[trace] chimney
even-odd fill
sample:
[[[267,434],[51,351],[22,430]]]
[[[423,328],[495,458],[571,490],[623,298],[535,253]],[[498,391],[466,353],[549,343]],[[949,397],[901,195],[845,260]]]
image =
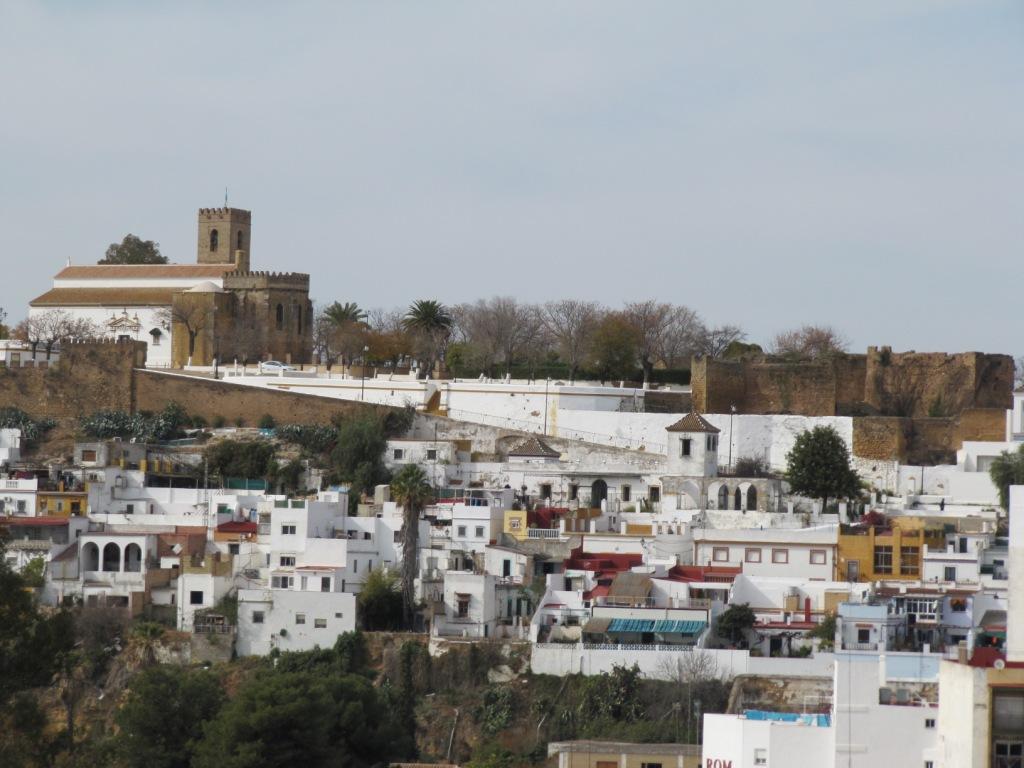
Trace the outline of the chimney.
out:
[[[1007,621],[1006,658],[1008,662],[1024,663],[1024,486],[1010,486],[1009,503],[1009,579]]]

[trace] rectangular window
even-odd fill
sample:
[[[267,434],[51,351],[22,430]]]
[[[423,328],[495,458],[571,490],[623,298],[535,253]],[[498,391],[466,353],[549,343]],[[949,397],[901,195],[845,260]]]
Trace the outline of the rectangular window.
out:
[[[190,591],[190,605],[199,605],[203,604],[203,591]]]
[[[240,551],[239,543],[229,543],[229,553],[232,555],[239,555]]]
[[[900,562],[901,574],[915,576],[919,574],[919,548],[914,546],[903,546],[900,550]]]
[[[305,625],[306,621],[305,613],[296,613],[295,618],[295,625]]]
[[[660,493],[661,489],[660,486],[650,486],[648,490],[649,498],[650,503],[660,503]]]
[[[788,549],[772,549],[772,563],[777,564],[788,564]]]
[[[856,641],[860,644],[866,644],[870,643],[870,629],[866,628],[861,628],[857,630],[858,641]]]
[[[125,510],[125,514],[133,514],[134,510],[134,504],[127,504]]]
[[[882,575],[892,574],[893,566],[893,550],[892,546],[874,546],[874,570],[876,574],[884,574]]]
[[[281,525],[281,535],[296,535],[296,527],[293,523],[288,525]]]
[[[264,611],[254,611],[252,615],[252,622],[255,624],[264,624]]]
[[[826,564],[827,558],[827,554],[826,550],[812,550],[810,552],[810,563],[816,565],[822,565]]]
[[[714,562],[729,562],[729,547],[713,547],[713,556],[712,558]]]
[[[631,486],[627,485],[622,485],[620,493],[622,501],[626,502],[630,501],[631,495]]]
[[[314,618],[314,629],[326,629],[327,625],[327,620],[324,618]]]
[[[767,765],[767,749],[763,748],[755,748],[754,753],[754,765],[759,766],[763,765]]]
[[[641,768],[662,768],[662,763],[658,762],[657,763],[653,762],[641,762]]]
[[[457,601],[457,614],[459,618],[464,618],[468,617],[469,605],[470,598],[466,596],[464,597],[459,597]]]
[[[752,563],[760,563],[762,560],[762,553],[760,548],[747,548],[745,551],[744,558],[745,562]]]
[[[395,530],[393,534],[393,542],[395,543],[399,543],[401,539],[401,534],[399,530]]]
[[[295,565],[296,561],[295,556],[281,556],[279,560],[280,566],[287,567],[291,567]]]
[[[484,536],[484,527],[482,526],[477,526],[475,530],[475,534],[476,538],[483,538]]]
[[[944,580],[949,581],[956,582],[956,566],[945,566],[944,569]]]
[[[680,457],[687,457],[691,455],[691,440],[688,438],[681,439]]]
[[[467,530],[466,526],[458,526],[457,533],[458,537],[462,538],[466,538],[466,530]]]
[[[83,462],[95,462],[97,455],[95,450],[82,450],[81,461]]]
[[[402,460],[404,457],[404,449],[393,449],[393,460]]]
[[[331,592],[331,577],[321,577],[321,592]]]
[[[272,588],[281,589],[290,589],[293,583],[292,577],[288,576],[272,576],[271,582]]]
[[[427,461],[437,461],[437,449],[427,449]]]
[[[925,729],[934,729],[936,726],[936,720],[931,718],[925,719]]]

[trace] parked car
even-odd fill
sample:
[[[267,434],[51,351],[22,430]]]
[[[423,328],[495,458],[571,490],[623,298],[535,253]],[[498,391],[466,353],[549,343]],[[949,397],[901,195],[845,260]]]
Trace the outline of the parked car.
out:
[[[272,360],[261,363],[261,370],[268,372],[292,371],[296,370],[295,368],[279,361]]]

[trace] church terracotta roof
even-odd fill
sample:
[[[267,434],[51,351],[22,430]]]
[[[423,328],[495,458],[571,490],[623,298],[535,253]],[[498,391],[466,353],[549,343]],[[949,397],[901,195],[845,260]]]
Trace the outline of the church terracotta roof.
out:
[[[678,421],[666,428],[667,432],[695,432],[718,433],[721,431],[714,426],[700,415],[692,411]]]
[[[171,306],[173,293],[180,292],[180,289],[167,288],[54,288],[30,301],[30,307],[94,306],[110,307],[159,306]]]
[[[146,265],[86,265],[65,267],[55,276],[55,280],[66,279],[89,279],[164,278],[220,278],[225,274],[236,270],[236,265],[232,263],[222,264],[168,264]]]
[[[508,452],[508,456],[527,457],[554,458],[560,458],[561,454],[549,446],[543,441],[536,437],[529,437],[517,445]]]

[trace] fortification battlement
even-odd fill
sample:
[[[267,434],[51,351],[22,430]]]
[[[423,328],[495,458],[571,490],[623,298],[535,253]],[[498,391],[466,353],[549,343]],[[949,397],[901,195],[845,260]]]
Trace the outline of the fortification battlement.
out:
[[[241,209],[226,207],[221,208],[200,208],[198,213],[200,217],[211,217],[224,218],[233,216],[242,221],[251,221],[251,211]]]
[[[239,289],[258,289],[267,288],[308,289],[310,282],[310,274],[298,273],[283,273],[264,271],[235,271],[224,274],[224,290]]]

